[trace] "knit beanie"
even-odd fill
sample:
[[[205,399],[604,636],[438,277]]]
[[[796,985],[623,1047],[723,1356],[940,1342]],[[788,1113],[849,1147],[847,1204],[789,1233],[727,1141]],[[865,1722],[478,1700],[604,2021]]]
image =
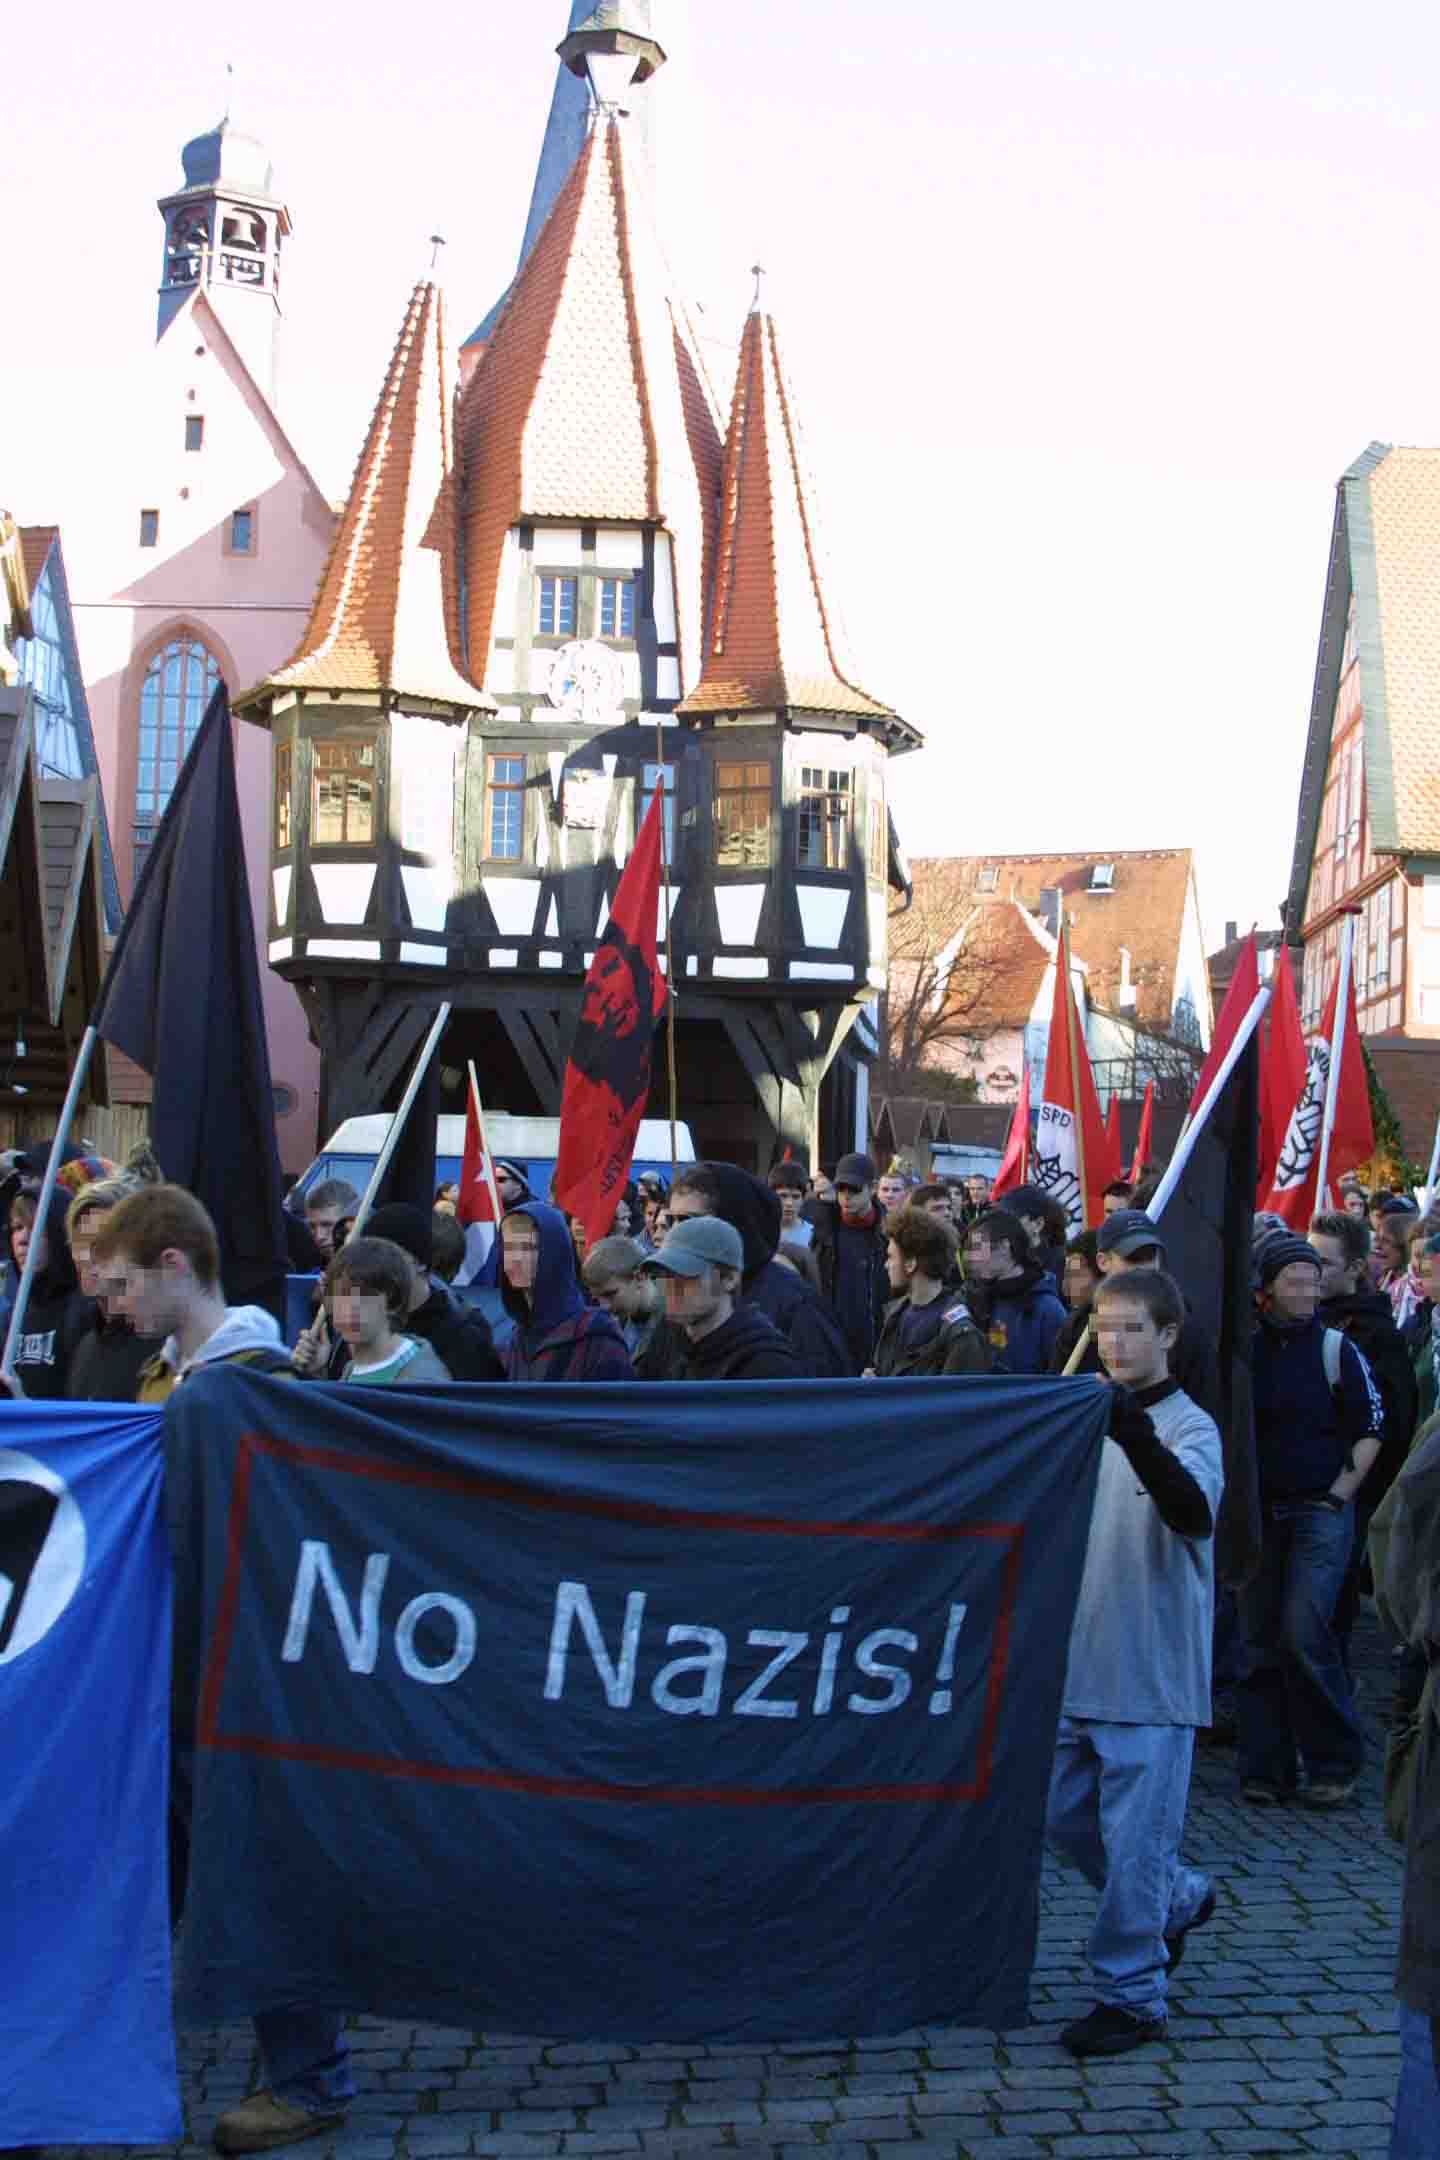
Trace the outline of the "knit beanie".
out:
[[[1320,1272],[1321,1262],[1313,1247],[1296,1233],[1287,1230],[1276,1232],[1260,1241],[1254,1251],[1254,1262],[1259,1288],[1268,1288],[1280,1271],[1291,1264],[1304,1263]]]

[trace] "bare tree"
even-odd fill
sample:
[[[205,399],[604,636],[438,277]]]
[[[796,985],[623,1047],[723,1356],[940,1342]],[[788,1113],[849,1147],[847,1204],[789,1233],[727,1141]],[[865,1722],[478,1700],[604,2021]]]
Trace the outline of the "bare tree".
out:
[[[881,1006],[880,1053],[871,1083],[876,1094],[951,1100],[973,1098],[975,1085],[968,1072],[987,1038],[999,1028],[1024,1027],[1035,991],[1037,962],[1044,963],[1033,935],[1016,904],[975,894],[973,864],[930,865],[909,908],[897,908],[890,918],[889,982]]]

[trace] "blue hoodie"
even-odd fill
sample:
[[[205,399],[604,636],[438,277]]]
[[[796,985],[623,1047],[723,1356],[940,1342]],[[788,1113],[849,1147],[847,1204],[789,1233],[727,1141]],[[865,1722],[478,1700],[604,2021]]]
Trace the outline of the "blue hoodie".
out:
[[[586,1305],[577,1277],[573,1242],[562,1214],[546,1204],[529,1200],[507,1213],[507,1222],[526,1215],[537,1225],[539,1244],[535,1282],[528,1298],[511,1287],[501,1271],[501,1290],[505,1308],[516,1328],[503,1353],[508,1379],[523,1381],[572,1381],[627,1380],[634,1374],[620,1327],[609,1314]]]

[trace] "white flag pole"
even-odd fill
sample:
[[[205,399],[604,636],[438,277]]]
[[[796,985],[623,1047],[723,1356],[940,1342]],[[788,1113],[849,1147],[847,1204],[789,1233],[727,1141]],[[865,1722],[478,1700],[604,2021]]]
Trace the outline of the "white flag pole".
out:
[[[61,1163],[61,1159],[72,1126],[79,1096],[90,1066],[97,1037],[94,1026],[86,1026],[50,1149],[49,1157],[36,1202],[35,1217],[0,1360],[0,1372],[7,1382],[16,1383],[14,1360],[38,1263],[38,1256]]]
[[[1438,1175],[1440,1175],[1440,1119],[1438,1117],[1421,1208],[1422,1217],[1430,1212]]]
[[[1191,1153],[1240,1057],[1259,1024],[1271,997],[1271,985],[1265,984],[1255,997],[1195,1113],[1177,1142],[1176,1149],[1157,1189],[1146,1210],[1151,1219],[1158,1222],[1183,1173]]]
[[[351,1236],[359,1236],[373,1208],[375,1200],[410,1112],[451,1015],[452,1005],[448,1001],[441,1004],[422,1048],[401,1103],[394,1117],[353,1222]]]
[[[1318,1210],[1328,1207],[1328,1168],[1333,1129],[1336,1113],[1349,1003],[1353,959],[1354,913],[1347,913],[1342,937],[1335,1023],[1323,1118],[1318,1171],[1315,1189],[1315,1204]]]
[[[467,1066],[471,1095],[475,1110],[480,1141],[485,1179],[490,1198],[497,1236],[502,1218],[502,1211],[485,1124],[475,1065],[472,1059]]]

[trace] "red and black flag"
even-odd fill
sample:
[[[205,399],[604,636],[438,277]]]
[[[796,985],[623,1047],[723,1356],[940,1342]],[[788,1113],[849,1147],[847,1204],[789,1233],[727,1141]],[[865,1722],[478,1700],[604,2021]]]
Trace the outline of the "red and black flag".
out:
[[[661,794],[656,791],[618,885],[605,932],[587,974],[580,1015],[566,1067],[556,1165],[551,1184],[552,1200],[583,1223],[589,1245],[608,1233],[629,1173],[638,1129],[649,1093],[653,1034],[668,993],[657,962],[657,929],[661,874]]]

